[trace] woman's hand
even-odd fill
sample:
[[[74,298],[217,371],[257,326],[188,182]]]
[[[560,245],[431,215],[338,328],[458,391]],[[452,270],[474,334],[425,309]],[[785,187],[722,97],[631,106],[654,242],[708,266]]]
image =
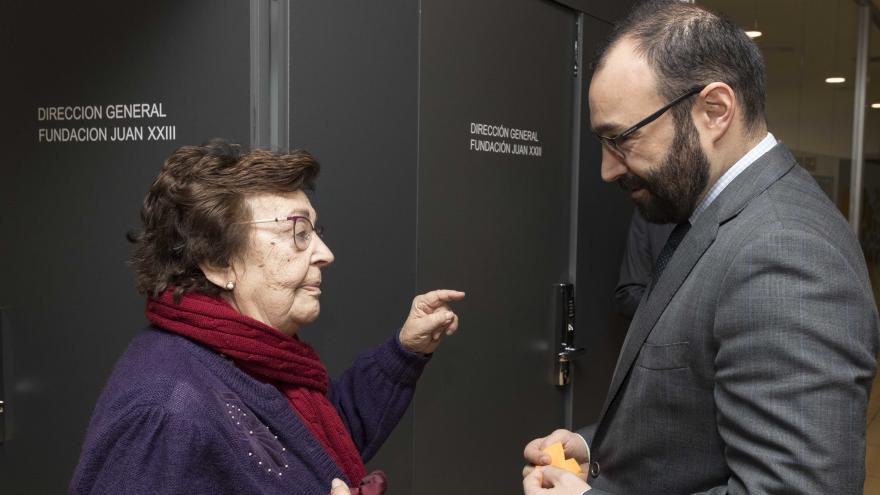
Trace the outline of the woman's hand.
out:
[[[427,354],[433,353],[439,345],[444,336],[452,335],[458,328],[458,317],[447,304],[464,299],[466,293],[453,290],[436,290],[415,297],[408,317],[399,334],[399,339],[404,348],[412,352]]]

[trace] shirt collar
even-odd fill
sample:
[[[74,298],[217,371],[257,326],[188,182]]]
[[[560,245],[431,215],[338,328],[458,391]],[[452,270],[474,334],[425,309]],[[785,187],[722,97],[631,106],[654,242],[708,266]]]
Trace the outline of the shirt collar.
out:
[[[689,218],[689,223],[693,225],[698,217],[721,193],[735,178],[753,163],[776,145],[777,141],[773,135],[768,132],[766,136],[735,163],[718,179],[708,192]]]

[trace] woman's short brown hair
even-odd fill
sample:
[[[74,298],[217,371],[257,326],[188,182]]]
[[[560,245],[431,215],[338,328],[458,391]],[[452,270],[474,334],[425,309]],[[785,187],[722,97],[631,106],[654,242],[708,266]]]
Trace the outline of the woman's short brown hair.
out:
[[[238,223],[251,220],[251,213],[244,199],[249,195],[265,193],[282,193],[313,189],[320,167],[319,163],[306,151],[275,152],[264,150],[245,151],[238,145],[218,139],[199,146],[184,146],[175,151],[166,161],[144,200],[141,212],[142,229],[128,233],[128,238],[135,246],[130,262],[135,272],[137,289],[140,293],[154,297],[173,286],[176,299],[186,292],[196,292],[211,295],[218,295],[222,290],[206,279],[198,264],[205,263],[221,268],[227,267],[235,256],[242,253],[249,234],[249,225]]]

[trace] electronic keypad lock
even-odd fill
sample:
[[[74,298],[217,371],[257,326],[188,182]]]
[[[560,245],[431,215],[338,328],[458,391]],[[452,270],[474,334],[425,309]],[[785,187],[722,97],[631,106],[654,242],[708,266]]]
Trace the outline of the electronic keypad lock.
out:
[[[573,284],[556,284],[556,302],[557,312],[554,348],[554,380],[557,387],[565,387],[570,381],[571,361],[584,354],[586,349],[574,347],[575,329],[575,307],[574,288]]]

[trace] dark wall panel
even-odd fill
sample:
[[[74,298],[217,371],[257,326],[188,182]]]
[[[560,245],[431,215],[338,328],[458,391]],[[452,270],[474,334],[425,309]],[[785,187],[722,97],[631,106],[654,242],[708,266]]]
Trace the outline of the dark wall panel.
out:
[[[136,225],[141,199],[169,153],[183,143],[199,143],[215,135],[247,141],[249,120],[249,32],[247,3],[232,1],[163,1],[129,4],[100,0],[88,2],[4,2],[0,8],[0,55],[5,76],[0,79],[0,94],[4,95],[3,118],[0,122],[0,274],[0,306],[4,312],[3,341],[8,440],[0,448],[0,476],[2,493],[62,493],[73,471],[91,410],[114,362],[132,335],[145,324],[142,298],[136,294],[125,262],[130,251],[124,233]],[[108,128],[108,141],[74,142],[40,142],[39,129]],[[39,121],[39,107],[95,105],[104,108],[104,119]],[[106,105],[161,102],[164,116],[108,119]],[[126,142],[110,141],[114,127],[142,128],[144,138]],[[175,126],[157,140],[149,140],[149,126]]]
[[[568,6],[573,9],[583,12],[593,17],[598,20],[608,23],[612,23],[625,16],[629,11],[634,2],[630,0],[605,0],[601,1],[593,0],[554,0],[560,3]]]

